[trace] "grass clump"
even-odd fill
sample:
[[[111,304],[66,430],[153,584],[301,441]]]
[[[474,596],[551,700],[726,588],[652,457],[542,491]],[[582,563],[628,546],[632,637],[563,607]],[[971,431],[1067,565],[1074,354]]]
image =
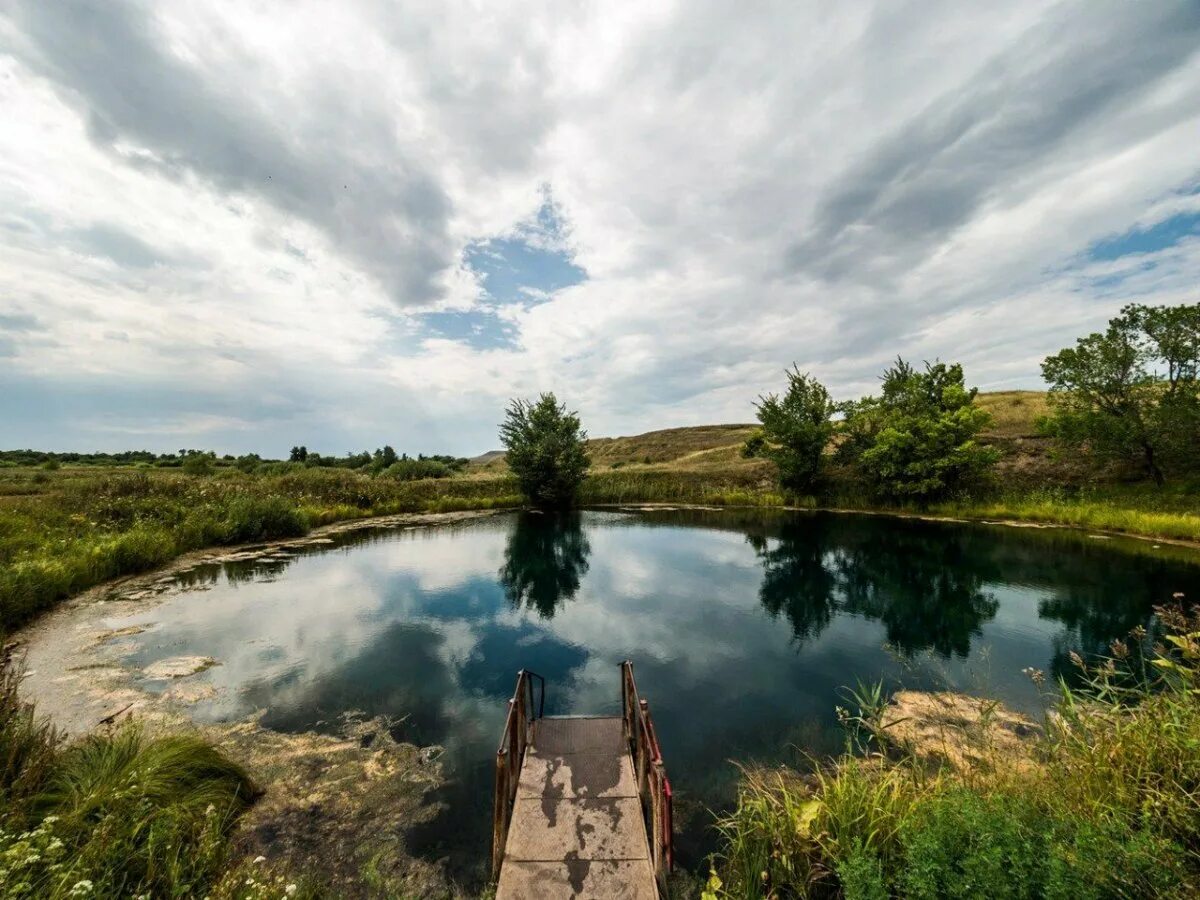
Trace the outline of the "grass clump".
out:
[[[747,772],[736,809],[718,822],[724,847],[715,860],[707,894],[719,897],[813,897],[882,898],[1003,897],[1026,898],[1191,897],[1200,892],[1200,637],[1200,614],[1167,607],[1158,612],[1164,639],[1152,648],[1145,632],[1113,645],[1113,659],[1085,671],[1085,687],[1076,691],[1060,683],[1058,699],[1035,750],[1035,764],[995,755],[984,765],[955,769],[894,744],[874,713],[850,717],[856,739],[841,758],[805,777],[791,771]]]
[[[131,897],[201,897],[220,881],[229,859],[229,840],[237,817],[255,797],[256,789],[244,770],[198,737],[183,734],[155,736],[132,724],[69,743],[17,693],[20,671],[7,656],[0,661],[0,898]]]

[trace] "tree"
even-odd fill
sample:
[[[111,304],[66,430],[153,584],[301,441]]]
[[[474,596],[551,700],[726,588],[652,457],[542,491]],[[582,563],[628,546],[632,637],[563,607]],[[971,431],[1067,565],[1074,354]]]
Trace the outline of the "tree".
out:
[[[567,411],[564,405],[559,404],[553,393],[543,393],[536,403],[515,398],[506,410],[506,419],[500,427],[500,439],[506,450],[507,464],[516,476],[522,491],[529,501],[540,507],[564,507],[572,504],[589,464],[584,444],[587,436],[576,413]]]
[[[960,364],[927,363],[923,372],[900,359],[884,373],[881,395],[842,404],[843,426],[842,457],[857,464],[878,493],[893,498],[926,501],[951,492],[989,469],[999,458],[998,450],[979,444],[975,437],[990,422],[990,414],[974,405],[977,388],[966,389]]]
[[[307,448],[304,446],[295,446],[290,450],[289,461],[295,462],[302,462],[306,461],[308,454]]]
[[[204,476],[212,474],[216,456],[215,453],[201,451],[189,450],[184,459],[182,466],[183,471],[188,475]]]
[[[773,460],[778,467],[782,486],[796,492],[808,492],[814,488],[821,472],[823,453],[834,431],[832,417],[836,408],[826,388],[807,373],[801,373],[795,365],[785,372],[789,386],[781,399],[776,393],[760,397],[756,407],[761,429],[746,442],[743,453],[748,456],[760,455]]]
[[[587,571],[591,547],[581,527],[580,513],[576,512],[549,515],[520,512],[517,517],[504,550],[504,564],[499,573],[500,581],[510,602],[517,609],[524,607],[536,610],[543,619],[551,619],[559,607],[574,598]]]
[[[1131,303],[1108,323],[1108,329],[1079,338],[1075,345],[1046,358],[1042,365],[1043,376],[1050,386],[1051,417],[1045,422],[1049,431],[1067,445],[1086,448],[1098,457],[1138,462],[1160,487],[1164,482],[1163,466],[1183,468],[1197,463],[1195,449],[1200,439],[1200,304],[1153,307]]]
[[[237,457],[235,464],[238,469],[245,473],[252,473],[262,461],[260,456],[254,452]]]

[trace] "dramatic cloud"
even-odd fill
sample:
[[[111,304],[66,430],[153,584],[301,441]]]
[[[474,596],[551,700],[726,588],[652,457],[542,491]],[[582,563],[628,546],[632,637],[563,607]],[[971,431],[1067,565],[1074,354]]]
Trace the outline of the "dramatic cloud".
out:
[[[747,9],[724,3],[479,4],[289,3],[231,4],[13,0],[0,15],[0,445],[90,448],[203,446],[277,454],[297,441],[330,453],[388,442],[411,451],[475,452],[491,447],[505,398],[552,388],[580,410],[595,435],[748,417],[752,400],[794,360],[844,396],[871,390],[882,364],[896,355],[959,359],[982,387],[1037,387],[1040,358],[1101,323],[1126,301],[1195,301],[1200,264],[1200,7],[1195,2],[793,3]]]

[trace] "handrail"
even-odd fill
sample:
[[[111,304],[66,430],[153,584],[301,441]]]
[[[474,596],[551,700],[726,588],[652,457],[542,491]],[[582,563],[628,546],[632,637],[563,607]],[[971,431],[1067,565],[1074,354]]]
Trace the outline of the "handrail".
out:
[[[492,848],[492,879],[498,879],[514,802],[516,797],[524,755],[529,742],[530,727],[535,720],[541,718],[544,712],[545,680],[541,675],[528,670],[520,670],[518,674],[513,696],[509,701],[505,724],[496,758],[496,772],[494,796]],[[539,683],[540,693],[534,715],[534,679]]]
[[[625,739],[629,742],[650,843],[651,860],[656,878],[662,881],[673,868],[673,803],[671,786],[666,774],[660,748],[647,701],[639,697],[631,661],[627,660],[621,663],[622,679],[622,714]]]

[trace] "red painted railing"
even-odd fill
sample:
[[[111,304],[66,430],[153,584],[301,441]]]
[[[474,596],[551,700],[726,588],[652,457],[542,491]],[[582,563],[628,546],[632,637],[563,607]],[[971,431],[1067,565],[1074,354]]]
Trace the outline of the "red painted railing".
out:
[[[621,663],[624,734],[629,743],[650,844],[651,859],[656,877],[661,881],[673,868],[673,826],[672,793],[647,701],[639,697],[633,673],[632,661]]]
[[[505,725],[496,758],[493,816],[492,859],[492,879],[498,879],[504,855],[509,825],[519,783],[524,754],[528,745],[532,722],[541,717],[544,711],[545,683],[541,675],[521,669],[517,674],[517,681],[513,696],[509,701]],[[535,679],[539,683],[540,691],[539,701],[535,708],[533,687]]]

